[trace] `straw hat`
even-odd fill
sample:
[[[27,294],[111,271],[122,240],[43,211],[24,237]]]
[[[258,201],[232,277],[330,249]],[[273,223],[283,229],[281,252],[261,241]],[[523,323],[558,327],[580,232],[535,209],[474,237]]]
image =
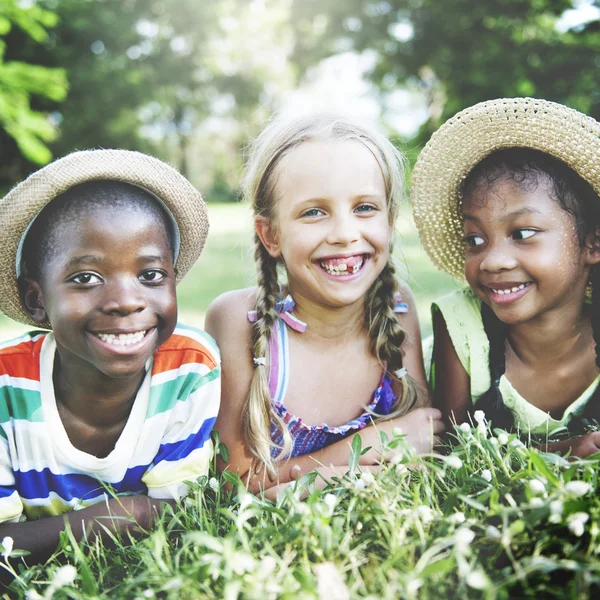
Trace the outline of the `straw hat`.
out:
[[[449,120],[433,135],[420,154],[413,171],[411,197],[415,220],[422,244],[435,266],[464,283],[465,251],[462,243],[463,229],[460,205],[460,188],[465,177],[486,156],[500,149],[512,147],[524,147],[542,151],[564,162],[585,179],[600,196],[600,123],[577,111],[556,103],[530,98],[509,98],[483,102],[462,111]]]
[[[176,227],[179,245],[175,263],[177,270],[177,283],[181,280],[201,254],[209,228],[206,206],[201,195],[177,170],[157,159],[134,151],[118,150],[89,150],[76,152],[55,161],[31,175],[11,190],[0,202],[0,220],[3,224],[3,233],[0,248],[0,311],[15,320],[37,327],[49,327],[48,323],[40,324],[32,320],[22,308],[17,284],[20,252],[23,238],[33,220],[51,200],[76,185],[95,180],[112,180],[131,184],[144,189],[159,199],[170,214]]]

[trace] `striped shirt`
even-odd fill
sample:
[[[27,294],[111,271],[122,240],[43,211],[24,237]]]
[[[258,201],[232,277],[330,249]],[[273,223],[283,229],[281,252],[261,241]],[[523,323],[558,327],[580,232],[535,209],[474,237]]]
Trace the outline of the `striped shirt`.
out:
[[[220,362],[218,349],[210,336],[194,328],[178,325],[174,333],[154,354],[147,364],[147,373],[141,385],[124,429],[110,454],[100,458],[81,451],[71,444],[58,412],[54,392],[52,374],[56,347],[53,333],[33,332],[0,346],[0,522],[52,516],[79,509],[104,500],[112,494],[145,494],[154,499],[176,499],[187,494],[187,482],[207,474],[213,451],[210,435],[220,404]]]

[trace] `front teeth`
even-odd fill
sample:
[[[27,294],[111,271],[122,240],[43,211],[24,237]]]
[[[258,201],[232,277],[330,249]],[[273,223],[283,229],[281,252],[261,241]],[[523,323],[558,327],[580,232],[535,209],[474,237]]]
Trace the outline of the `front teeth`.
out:
[[[96,334],[101,340],[112,345],[119,346],[127,346],[132,345],[138,343],[143,339],[146,334],[147,330],[134,333],[122,334],[108,334],[100,333]]]
[[[330,265],[322,261],[320,263],[321,267],[330,275],[344,275],[348,273],[353,274],[360,270],[364,263],[364,259],[361,259],[361,261],[355,265],[349,266],[345,263],[341,263],[337,265]]]
[[[493,288],[489,288],[495,293],[501,295],[503,295],[516,292],[525,288],[526,284],[524,283],[520,285],[509,289],[499,290]]]

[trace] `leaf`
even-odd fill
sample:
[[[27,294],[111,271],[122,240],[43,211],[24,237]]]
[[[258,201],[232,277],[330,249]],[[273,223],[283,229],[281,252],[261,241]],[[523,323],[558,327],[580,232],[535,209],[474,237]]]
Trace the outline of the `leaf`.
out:
[[[349,460],[348,468],[350,473],[354,472],[358,466],[362,448],[362,439],[359,434],[355,434],[352,440],[351,449]]]
[[[559,485],[559,480],[553,472],[549,469],[548,465],[542,456],[536,452],[532,452],[530,455],[530,459],[536,468],[538,472],[542,475],[550,482],[555,485]]]

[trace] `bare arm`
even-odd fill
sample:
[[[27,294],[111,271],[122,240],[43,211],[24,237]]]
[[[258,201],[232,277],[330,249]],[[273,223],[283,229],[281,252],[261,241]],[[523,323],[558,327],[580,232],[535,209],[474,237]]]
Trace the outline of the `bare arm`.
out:
[[[143,530],[151,527],[166,504],[174,504],[170,502],[151,499],[146,496],[140,495],[114,498],[106,502],[101,502],[79,511],[73,511],[64,515],[17,523],[7,523],[0,525],[0,537],[13,537],[15,549],[26,550],[31,553],[25,560],[30,564],[44,561],[56,550],[60,539],[60,533],[69,525],[77,542],[86,536],[90,540],[100,537],[106,541],[110,539],[110,534],[139,534]]]
[[[436,312],[433,319],[434,333],[434,345],[432,367],[432,372],[434,376],[433,385],[433,405],[442,412],[444,421],[447,427],[451,427],[453,422],[461,423],[467,420],[468,413],[472,408],[472,403],[470,395],[470,378],[460,361],[457,355],[448,332],[442,313]]]

